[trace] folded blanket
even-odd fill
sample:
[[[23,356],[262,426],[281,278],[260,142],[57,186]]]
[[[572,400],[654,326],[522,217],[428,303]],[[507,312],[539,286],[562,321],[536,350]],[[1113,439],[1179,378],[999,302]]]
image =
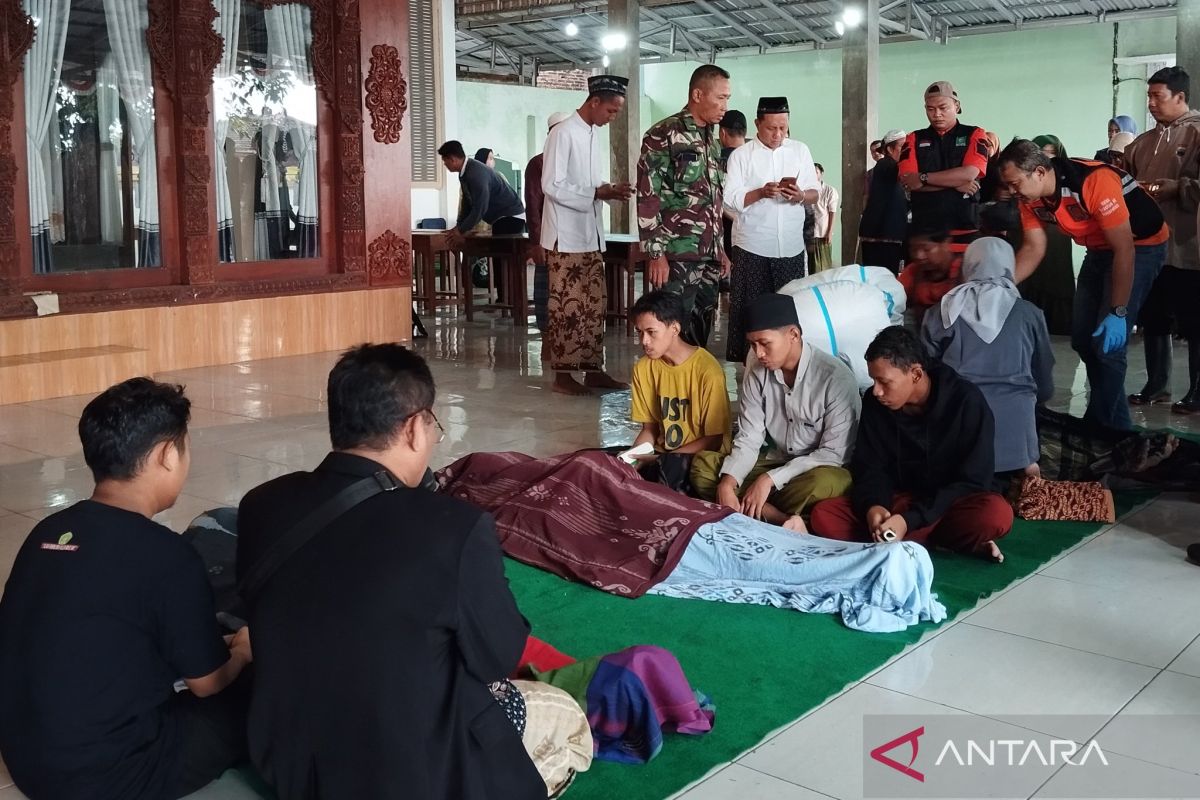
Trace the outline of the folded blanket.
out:
[[[569,579],[576,580],[616,595],[638,597],[671,573],[698,527],[732,514],[730,509],[677,494],[666,487],[643,480],[634,468],[603,452],[582,451],[538,460],[518,453],[475,453],[458,460],[438,473],[439,490],[482,507],[494,515],[502,548],[508,556]]]
[[[595,758],[622,763],[646,763],[662,749],[664,731],[701,735],[712,729],[715,710],[708,698],[692,689],[674,655],[659,646],[637,645],[613,654],[587,659],[561,669],[537,674],[538,680],[564,689],[585,709],[592,734]]]

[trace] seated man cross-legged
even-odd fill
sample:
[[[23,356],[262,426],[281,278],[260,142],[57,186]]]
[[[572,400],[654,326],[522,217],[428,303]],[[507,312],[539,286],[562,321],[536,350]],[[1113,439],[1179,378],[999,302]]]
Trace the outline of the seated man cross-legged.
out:
[[[0,752],[17,787],[32,800],[166,800],[192,794],[247,757],[245,726],[249,675],[242,671],[253,660],[247,627],[223,641],[205,566],[196,550],[180,536],[151,518],[175,504],[190,468],[189,402],[181,388],[135,377],[105,391],[84,408],[78,426],[84,457],[97,483],[92,496],[46,518],[32,530],[17,555],[0,604]],[[175,691],[180,679],[187,690]]]
[[[642,459],[642,463],[659,459],[661,453],[687,456],[706,450],[728,453],[731,435],[731,413],[724,371],[712,354],[683,340],[680,335],[684,312],[680,295],[656,289],[639,299],[631,311],[645,357],[635,363],[631,385],[631,418],[643,426],[634,442],[634,447],[647,442],[655,446],[656,455]]]
[[[854,482],[851,496],[822,502],[812,510],[812,533],[834,539],[888,541],[906,539],[1000,561],[1004,558],[995,542],[1012,530],[1013,508],[994,490],[994,417],[981,391],[942,363],[929,364],[925,349],[915,334],[897,325],[881,330],[864,355],[874,384],[863,401],[862,415],[851,466]]]
[[[738,431],[729,457],[708,450],[694,457],[691,475],[692,485],[700,497],[718,502],[746,515],[798,531],[806,530],[801,514],[818,501],[843,495],[850,486],[850,474],[846,469],[861,407],[857,384],[851,370],[836,358],[804,342],[793,298],[787,295],[767,294],[754,299],[746,309],[745,327],[752,352],[742,383]],[[765,442],[771,446],[765,454],[761,453]]]

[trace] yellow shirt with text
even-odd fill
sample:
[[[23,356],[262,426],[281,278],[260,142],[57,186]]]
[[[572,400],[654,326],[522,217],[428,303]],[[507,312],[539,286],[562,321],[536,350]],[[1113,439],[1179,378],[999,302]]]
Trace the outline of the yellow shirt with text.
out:
[[[661,450],[671,451],[705,436],[718,435],[723,436],[721,452],[727,453],[731,445],[731,413],[724,371],[713,355],[700,347],[680,365],[673,366],[660,359],[642,358],[633,366],[631,416],[634,423],[658,423],[661,431],[655,446]]]

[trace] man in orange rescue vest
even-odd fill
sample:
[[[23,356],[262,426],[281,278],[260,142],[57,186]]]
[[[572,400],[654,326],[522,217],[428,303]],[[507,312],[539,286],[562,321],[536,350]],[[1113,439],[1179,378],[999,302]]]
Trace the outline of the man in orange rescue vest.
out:
[[[1015,140],[999,155],[1000,178],[1019,197],[1024,240],[1016,258],[1016,277],[1018,284],[1036,270],[1046,251],[1045,225],[1056,225],[1087,251],[1080,270],[1074,302],[1071,342],[1086,367],[1090,390],[1085,419],[1110,429],[1127,430],[1132,427],[1125,387],[1126,349],[1129,331],[1165,260],[1169,230],[1156,203],[1128,174],[1097,161],[1046,157],[1039,146],[1027,140]]]

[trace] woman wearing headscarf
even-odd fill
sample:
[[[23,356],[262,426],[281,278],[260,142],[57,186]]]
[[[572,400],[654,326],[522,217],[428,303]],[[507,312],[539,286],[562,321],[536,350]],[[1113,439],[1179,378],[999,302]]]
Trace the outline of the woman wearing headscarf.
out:
[[[1120,115],[1109,119],[1107,131],[1109,146],[1101,149],[1096,152],[1094,159],[1106,163],[1112,163],[1113,138],[1120,133],[1127,133],[1136,138],[1138,131],[1138,127],[1136,121],[1128,115]]]
[[[981,389],[995,418],[995,467],[998,473],[1020,471],[1036,475],[1039,449],[1035,417],[1036,405],[1047,402],[1053,394],[1053,371],[1054,359],[1043,313],[1031,303],[1021,299],[1014,282],[1015,255],[1011,246],[1001,238],[985,237],[970,244],[963,258],[963,283],[947,294],[924,318],[922,337],[931,353]]]
[[[1075,277],[1072,242],[1070,238],[1056,229],[1047,229],[1047,244],[1045,256],[1036,271],[1020,285],[1021,296],[1038,307],[1044,312],[1048,330],[1054,335],[1070,335],[1075,291]],[[1051,158],[1069,159],[1065,148],[1057,136],[1046,134],[1032,139]]]

